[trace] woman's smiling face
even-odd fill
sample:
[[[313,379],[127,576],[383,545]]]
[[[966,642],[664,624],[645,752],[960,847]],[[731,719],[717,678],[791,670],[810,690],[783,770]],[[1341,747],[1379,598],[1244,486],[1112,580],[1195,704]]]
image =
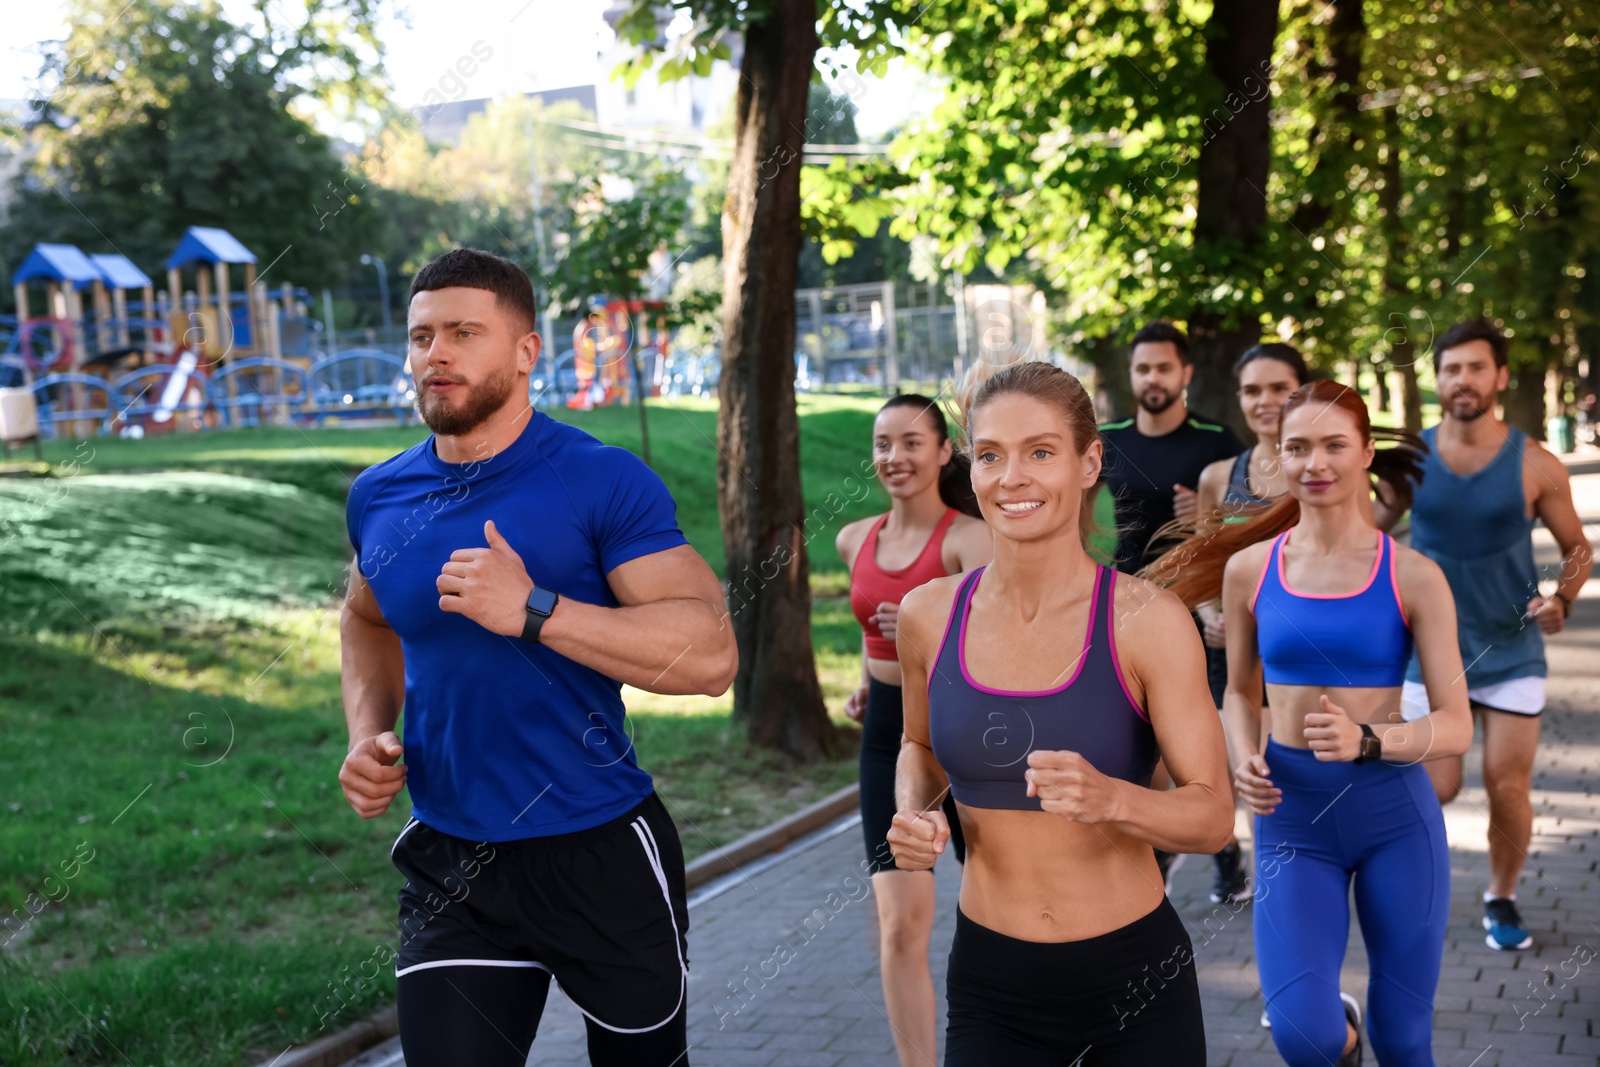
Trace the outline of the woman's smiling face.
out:
[[[1239,372],[1238,399],[1249,429],[1258,436],[1275,436],[1279,433],[1282,404],[1300,384],[1293,367],[1283,361],[1272,358],[1257,358],[1246,364]]]
[[[937,483],[941,469],[951,458],[952,445],[948,439],[940,443],[932,418],[943,416],[906,402],[882,410],[875,418],[873,456],[876,472],[886,491],[894,498],[912,498]]]
[[[1280,455],[1291,492],[1302,506],[1324,506],[1340,503],[1355,492],[1370,492],[1367,472],[1373,457],[1373,443],[1366,439],[1354,415],[1331,403],[1307,403],[1295,407],[1283,421]]]
[[[1072,428],[1064,411],[1055,404],[1019,393],[1006,393],[987,402],[972,417],[972,485],[986,521],[997,531],[1016,540],[1037,540],[1063,529],[1077,530],[1085,490],[1094,485],[1100,470],[1100,444],[1097,437],[1085,455],[1074,450]]]

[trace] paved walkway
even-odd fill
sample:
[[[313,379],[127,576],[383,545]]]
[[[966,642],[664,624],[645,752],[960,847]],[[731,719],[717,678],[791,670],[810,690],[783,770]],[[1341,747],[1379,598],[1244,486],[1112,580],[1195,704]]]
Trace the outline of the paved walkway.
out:
[[[1534,786],[1536,818],[1528,868],[1519,887],[1519,904],[1539,943],[1526,953],[1496,953],[1484,946],[1480,896],[1486,874],[1486,802],[1479,775],[1480,749],[1468,756],[1468,786],[1446,810],[1453,880],[1450,923],[1436,1005],[1434,1050],[1439,1067],[1596,1067],[1600,1058],[1600,795],[1600,582],[1591,582],[1574,613],[1569,633],[1550,641],[1551,695]],[[896,1067],[877,968],[875,905],[857,879],[861,848],[859,830],[852,823],[807,848],[746,869],[746,878],[708,887],[691,903],[690,1060],[698,1067],[836,1067],[844,1064]],[[1210,861],[1191,856],[1175,876],[1172,898],[1195,941],[1211,1064],[1215,1067],[1264,1067],[1283,1063],[1258,1021],[1262,1008],[1253,955],[1249,908],[1237,913],[1209,903]],[[586,1065],[581,1017],[570,1003],[554,992],[529,1064]],[[941,992],[959,877],[952,863],[938,872],[940,912],[934,935],[934,982]],[[1580,509],[1600,545],[1600,472],[1576,478]],[[1353,922],[1343,986],[1364,1000],[1367,970],[1359,933]],[[356,1060],[363,1067],[400,1067],[396,1042]],[[1541,529],[1540,563],[1554,562],[1555,552]]]

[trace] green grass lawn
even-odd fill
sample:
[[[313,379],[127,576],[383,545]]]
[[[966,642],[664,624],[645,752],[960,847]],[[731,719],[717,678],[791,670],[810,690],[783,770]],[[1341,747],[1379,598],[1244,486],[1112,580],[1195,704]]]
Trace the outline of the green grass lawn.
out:
[[[111,1062],[214,1067],[268,1058],[357,1018],[394,996],[387,956],[398,877],[387,856],[408,805],[365,823],[346,807],[335,777],[346,743],[338,681],[337,603],[348,553],[343,520],[344,494],[357,471],[423,439],[423,428],[231,431],[158,438],[48,443],[49,476],[0,478],[0,724],[8,747],[0,768],[0,914],[0,1047],[0,1064],[10,1067]],[[803,768],[746,744],[729,722],[729,698],[663,697],[627,690],[630,735],[676,819],[690,859],[854,780],[856,729],[841,719],[848,748],[840,759]],[[684,533],[720,573],[723,555],[715,501],[715,409],[706,403],[653,404],[650,423],[654,465],[674,495]],[[884,509],[887,500],[874,483],[871,496],[846,508],[812,540],[813,636],[825,695],[836,710],[859,679],[859,631],[848,609],[846,575],[831,546],[837,526]],[[876,398],[801,398],[802,473],[808,513],[861,471]],[[616,409],[559,415],[607,441],[638,450],[636,412]],[[1102,494],[1101,525],[1110,531],[1109,496]]]
[[[0,780],[0,934],[0,1065],[102,1064],[226,1065],[267,1058],[355,1019],[393,996],[392,968],[384,966],[399,879],[386,854],[406,807],[365,823],[346,807],[334,778],[346,744],[338,684],[337,600],[346,556],[342,501],[354,472],[422,439],[423,429],[299,430],[271,429],[125,441],[51,442],[52,477],[0,477],[0,724],[8,745]],[[629,690],[630,734],[676,818],[690,858],[854,780],[854,756],[803,768],[747,745],[729,724],[727,699],[662,698]],[[653,460],[678,502],[680,523],[697,549],[720,569],[722,554],[715,507],[715,412],[708,405],[658,405],[651,415]],[[819,506],[867,456],[873,400],[802,399],[802,447],[807,507]],[[824,530],[813,543],[817,593],[813,630],[825,692],[836,709],[859,676],[859,634],[847,608],[843,570]],[[561,416],[610,442],[637,448],[636,412],[624,409]],[[877,489],[835,519],[836,526],[884,507]]]

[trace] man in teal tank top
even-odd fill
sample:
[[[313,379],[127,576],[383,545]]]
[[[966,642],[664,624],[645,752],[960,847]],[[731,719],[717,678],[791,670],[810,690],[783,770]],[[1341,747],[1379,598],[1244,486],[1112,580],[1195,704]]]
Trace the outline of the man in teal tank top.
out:
[[[1489,804],[1490,882],[1484,895],[1486,944],[1498,950],[1524,950],[1534,943],[1515,906],[1515,892],[1531,836],[1531,778],[1545,696],[1544,634],[1558,633],[1592,567],[1592,552],[1575,509],[1568,474],[1558,458],[1496,415],[1497,395],[1508,387],[1507,339],[1494,325],[1479,320],[1457,324],[1439,337],[1434,348],[1442,422],[1421,434],[1431,449],[1411,512],[1411,545],[1442,567],[1456,600],[1459,640],[1469,696],[1484,739],[1483,777]],[[1543,521],[1563,553],[1559,574],[1539,574],[1533,559],[1531,534],[1535,521]],[[1460,756],[1425,763],[1441,802],[1452,800],[1461,787],[1463,760]],[[1419,718],[1429,711],[1418,663],[1413,659],[1402,696],[1405,719]],[[1540,578],[1557,580],[1549,595],[1540,594]]]

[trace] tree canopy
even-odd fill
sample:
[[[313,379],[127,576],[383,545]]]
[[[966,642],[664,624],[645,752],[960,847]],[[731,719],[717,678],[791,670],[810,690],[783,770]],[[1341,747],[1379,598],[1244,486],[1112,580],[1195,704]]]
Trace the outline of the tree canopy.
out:
[[[1327,366],[1346,359],[1405,369],[1448,322],[1481,315],[1503,320],[1516,340],[1520,362],[1541,372],[1551,359],[1575,353],[1578,334],[1593,327],[1597,310],[1593,280],[1600,204],[1596,183],[1573,180],[1595,158],[1593,116],[1600,85],[1600,11],[1561,4],[1485,8],[1466,0],[1398,4],[1366,0],[1286,5],[1269,64],[1227,84],[1204,69],[1215,11],[1199,5],[1148,6],[1122,0],[1002,3],[934,3],[906,36],[911,54],[950,81],[944,103],[897,143],[893,172],[877,176],[891,188],[895,233],[934,235],[947,269],[1023,269],[1058,296],[1066,338],[1125,337],[1148,317],[1191,318],[1197,304],[1250,331],[1282,331]],[[1250,246],[1205,237],[1200,163],[1207,148],[1257,100],[1271,103],[1270,162],[1263,238]]]
[[[269,31],[230,22],[214,0],[73,0],[68,9],[70,35],[47,50],[28,132],[36,152],[17,178],[8,218],[0,234],[0,263],[14,266],[39,241],[78,243],[87,250],[122,251],[148,272],[156,272],[189,225],[227,228],[257,255],[268,283],[331,284],[363,253],[376,227],[330,140],[305,119],[299,105],[359,95],[354,86],[383,85],[374,65],[382,50],[371,34],[374,0],[312,0],[301,7],[305,22],[284,25],[279,7],[264,3],[267,14],[278,13]]]

